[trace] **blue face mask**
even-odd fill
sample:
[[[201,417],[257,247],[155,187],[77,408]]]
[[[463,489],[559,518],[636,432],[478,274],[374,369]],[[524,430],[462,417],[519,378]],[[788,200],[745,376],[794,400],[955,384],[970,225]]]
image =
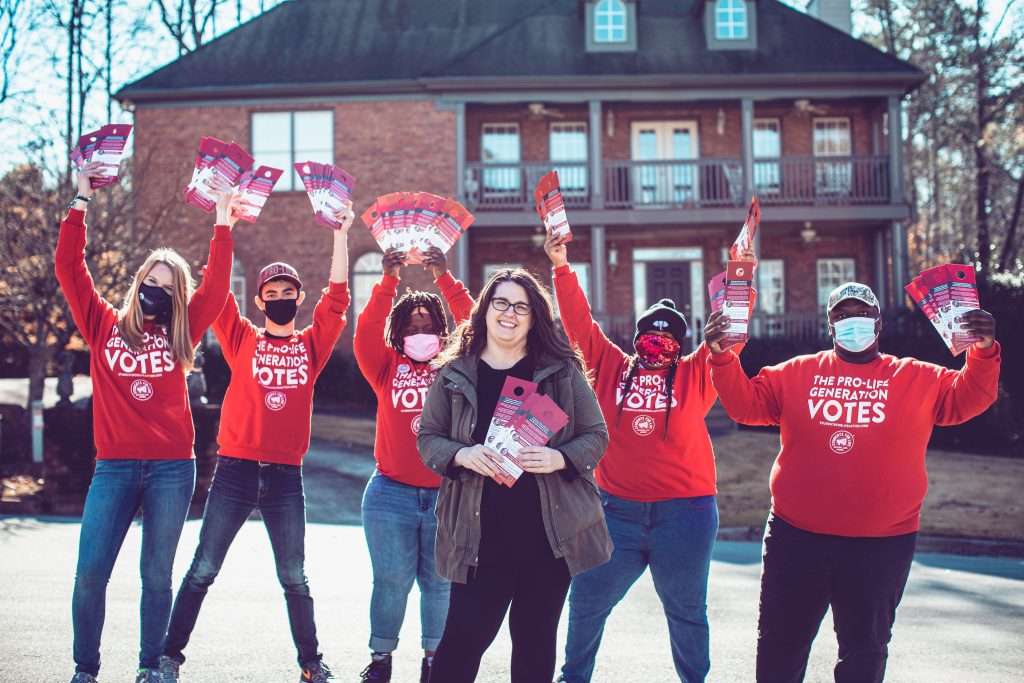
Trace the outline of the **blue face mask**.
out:
[[[876,319],[867,317],[856,316],[840,320],[833,324],[835,342],[845,350],[854,353],[862,352],[871,346],[878,337],[875,331]]]

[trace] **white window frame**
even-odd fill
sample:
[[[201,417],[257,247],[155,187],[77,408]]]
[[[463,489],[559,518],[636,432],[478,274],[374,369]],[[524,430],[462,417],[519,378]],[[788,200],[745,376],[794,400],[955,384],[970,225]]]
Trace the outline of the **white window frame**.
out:
[[[632,196],[634,204],[639,207],[660,207],[700,202],[700,181],[699,164],[695,163],[700,157],[700,145],[699,126],[697,120],[680,120],[676,121],[635,121],[631,123],[631,140],[632,160],[660,162],[648,165],[634,164]],[[645,131],[653,131],[655,135],[656,155],[655,159],[640,159],[640,135]],[[674,135],[677,130],[687,130],[691,140],[691,153],[689,157],[676,157],[674,145]],[[665,163],[678,160],[679,164]]]
[[[594,7],[593,42],[598,45],[627,43],[629,39],[629,16],[624,0],[599,0]]]
[[[522,191],[521,164],[522,148],[522,137],[518,122],[489,122],[482,124],[480,142],[481,159],[483,164],[507,164],[513,166],[501,168],[483,170],[481,191],[485,197],[499,197],[513,195],[518,196]],[[488,134],[510,134],[514,133],[516,140],[516,150],[515,159],[505,160],[490,160],[485,157],[485,139]]]
[[[715,15],[715,36],[717,40],[747,40],[749,36],[749,25],[746,0],[716,0],[714,11]]]
[[[583,121],[576,122],[551,122],[549,129],[549,159],[552,163],[553,168],[558,171],[561,188],[564,195],[569,196],[582,196],[588,193],[589,180],[588,176],[589,146],[588,125]],[[561,131],[572,133],[581,133],[583,137],[582,155],[574,154],[562,154],[562,150],[558,149],[555,143],[555,135]],[[571,162],[573,166],[559,166],[557,162]]]
[[[782,152],[781,121],[777,118],[754,118],[753,123],[751,145],[754,162],[753,166],[755,191],[759,194],[778,194],[781,190],[781,166],[780,161]],[[756,142],[758,130],[766,130],[770,127],[774,128],[778,146],[773,155],[759,154]]]
[[[275,157],[287,156],[287,165],[282,176],[275,185],[273,192],[306,191],[300,179],[293,167],[296,162],[309,160],[334,164],[334,110],[328,109],[312,110],[251,112],[250,118],[250,136],[255,165],[266,163],[271,166],[280,167],[283,162]],[[302,119],[307,116],[324,116],[328,116],[330,133],[321,147],[296,148],[296,128],[302,125]],[[288,116],[288,138],[279,148],[266,141],[256,139],[257,118],[273,116]],[[261,158],[271,153],[275,158],[266,162]]]
[[[383,271],[383,254],[378,251],[369,251],[360,255],[353,263],[351,276],[353,313],[357,315],[362,312],[368,302],[371,295],[373,286],[381,279]]]
[[[781,315],[785,313],[785,259],[761,259],[758,263],[758,285],[759,289],[757,297],[759,311],[769,315]]]
[[[819,309],[826,309],[828,297],[832,290],[846,282],[856,280],[856,263],[855,258],[841,257],[833,258],[820,258],[816,260],[816,279]]]
[[[849,159],[852,155],[852,125],[849,117],[815,117],[812,123],[812,146],[815,158],[815,189],[817,194],[825,196],[848,195],[852,191],[853,175],[852,163]],[[845,137],[837,136],[833,140],[832,131],[845,131]],[[829,160],[830,156],[837,159]]]

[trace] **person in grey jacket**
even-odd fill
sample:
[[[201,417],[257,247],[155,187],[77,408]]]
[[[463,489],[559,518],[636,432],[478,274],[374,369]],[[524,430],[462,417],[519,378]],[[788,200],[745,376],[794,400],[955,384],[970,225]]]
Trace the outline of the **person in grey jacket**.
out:
[[[515,683],[550,681],[554,675],[557,626],[571,577],[609,560],[612,547],[593,473],[608,444],[608,431],[579,355],[555,326],[550,297],[535,277],[520,268],[497,271],[486,284],[468,320],[455,333],[438,362],[440,373],[426,396],[417,444],[425,465],[444,476],[437,501],[436,565],[440,575],[453,582],[445,631],[434,658],[430,681],[437,683],[461,683],[474,681],[482,658],[508,613],[513,646],[510,680]],[[568,425],[554,434],[547,446],[524,448],[519,457],[525,473],[509,488],[495,482],[497,454],[483,444],[502,386],[508,376],[532,381],[568,415]]]

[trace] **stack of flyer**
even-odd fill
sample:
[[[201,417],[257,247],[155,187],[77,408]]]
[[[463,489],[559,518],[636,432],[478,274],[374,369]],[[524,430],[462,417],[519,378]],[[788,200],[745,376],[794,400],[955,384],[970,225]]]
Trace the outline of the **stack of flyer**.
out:
[[[261,166],[253,171],[248,171],[241,177],[239,185],[240,194],[239,198],[238,219],[249,222],[255,222],[267,201],[272,191],[274,186],[283,174],[283,170],[267,166]]]
[[[406,264],[422,263],[424,253],[432,247],[436,247],[446,254],[473,223],[475,217],[458,201],[427,192],[394,192],[377,197],[373,204],[362,214],[362,220],[383,251],[395,249],[406,254]]]
[[[981,308],[973,266],[962,264],[947,264],[925,270],[909,284],[905,286],[905,290],[934,326],[953,355],[959,355],[979,339],[960,327],[964,313]]]
[[[92,177],[89,182],[93,189],[117,183],[120,163],[124,155],[128,137],[132,129],[132,124],[107,124],[97,130],[85,134],[80,137],[76,146],[70,153],[70,158],[79,171],[87,164],[93,162],[102,163],[101,175]]]
[[[747,216],[739,234],[730,249],[730,259],[735,260],[739,260],[743,252],[751,250],[753,247],[756,234],[760,222],[761,214],[758,197],[754,196],[751,201]]]
[[[201,137],[191,180],[184,192],[186,202],[200,208],[209,213],[214,211],[217,203],[213,188],[218,184],[233,187],[239,185],[243,175],[252,169],[254,158],[236,143],[228,143],[213,137]]]
[[[552,436],[568,424],[568,417],[550,397],[538,393],[536,383],[513,377],[507,377],[501,393],[485,439],[485,445],[499,454],[499,474],[494,478],[497,482],[509,487],[513,486],[524,471],[520,465],[518,458],[520,451],[527,446],[545,446]]]
[[[566,237],[567,241],[571,241],[572,235],[566,212],[564,199],[560,189],[557,171],[553,170],[542,177],[534,190],[535,208],[546,228],[554,237]]]
[[[734,261],[730,260],[726,271],[713,277],[709,283],[708,289],[712,312],[721,310],[730,323],[726,335],[721,342],[722,348],[746,341],[748,336],[749,316],[751,305],[754,261]]]
[[[312,205],[316,220],[322,224],[333,229],[339,229],[342,225],[333,216],[344,208],[345,201],[350,201],[354,193],[355,177],[337,166],[309,161],[295,163],[294,167],[302,181]]]

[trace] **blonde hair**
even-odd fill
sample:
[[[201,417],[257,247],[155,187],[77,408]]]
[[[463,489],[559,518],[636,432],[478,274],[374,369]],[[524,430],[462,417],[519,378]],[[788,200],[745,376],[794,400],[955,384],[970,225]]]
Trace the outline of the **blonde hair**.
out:
[[[118,328],[121,336],[131,349],[137,350],[143,346],[143,315],[139,299],[139,290],[145,278],[156,264],[163,263],[172,271],[172,308],[170,324],[168,326],[168,340],[173,358],[187,374],[193,369],[195,348],[191,342],[188,317],[188,303],[194,291],[194,285],[189,264],[173,249],[162,248],[153,250],[136,272],[127,296],[118,315]]]

